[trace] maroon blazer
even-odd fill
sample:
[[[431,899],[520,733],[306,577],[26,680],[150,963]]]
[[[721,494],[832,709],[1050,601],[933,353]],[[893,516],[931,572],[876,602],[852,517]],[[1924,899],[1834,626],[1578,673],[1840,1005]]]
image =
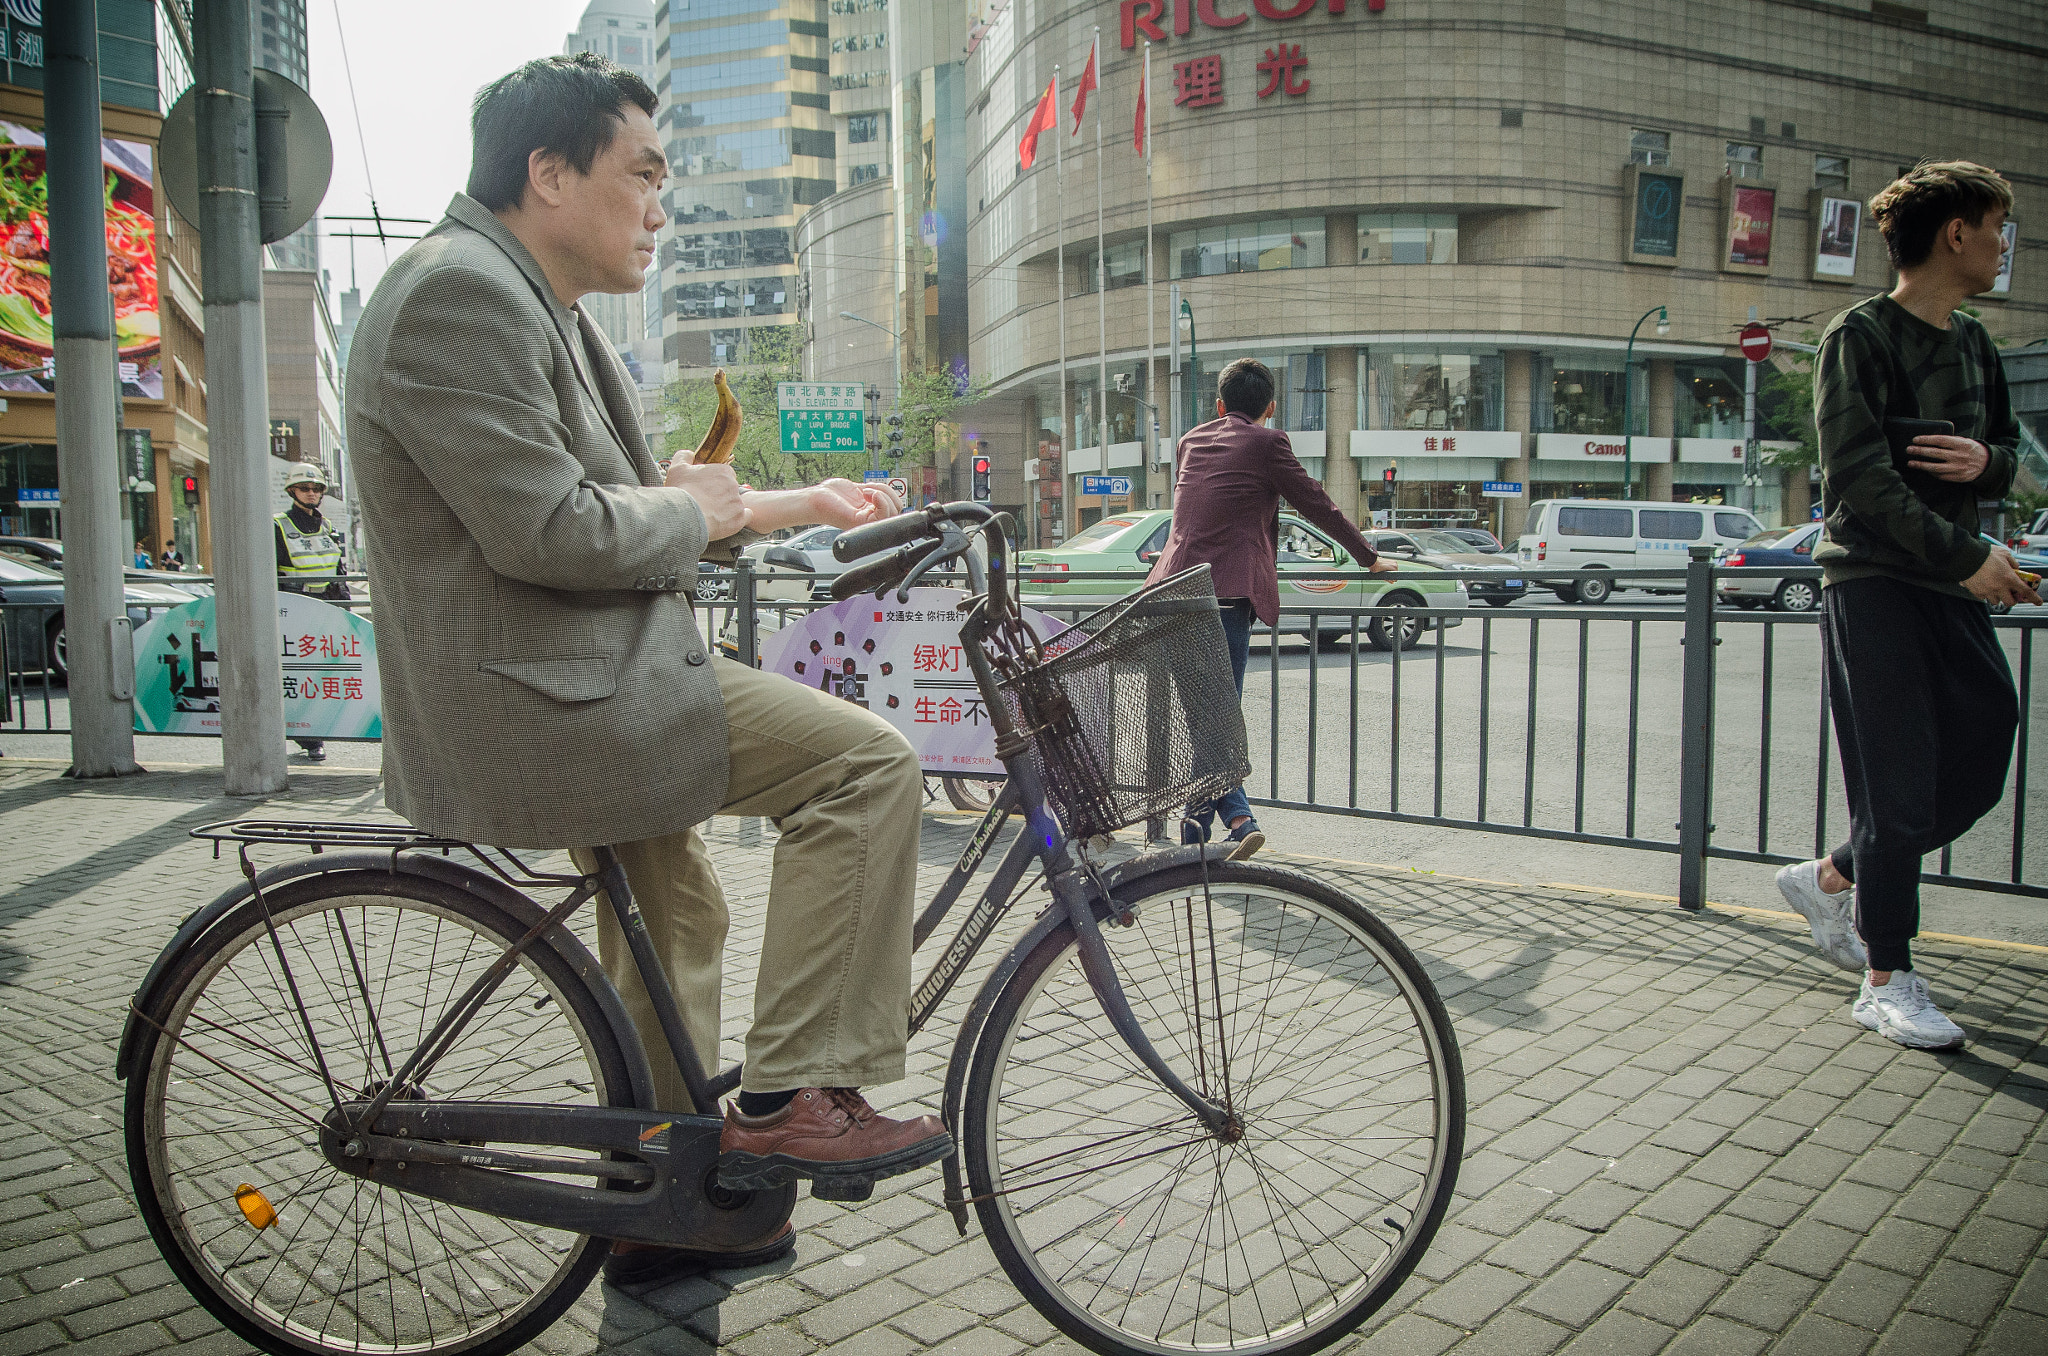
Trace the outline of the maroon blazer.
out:
[[[1352,568],[1367,569],[1379,557],[1292,453],[1287,435],[1234,412],[1191,430],[1181,438],[1172,530],[1167,545],[1148,576],[1148,584],[1204,563],[1210,564],[1215,592],[1219,598],[1248,597],[1259,619],[1271,627],[1278,617],[1277,564],[1278,501],[1284,498],[1301,516],[1333,537],[1353,558]]]

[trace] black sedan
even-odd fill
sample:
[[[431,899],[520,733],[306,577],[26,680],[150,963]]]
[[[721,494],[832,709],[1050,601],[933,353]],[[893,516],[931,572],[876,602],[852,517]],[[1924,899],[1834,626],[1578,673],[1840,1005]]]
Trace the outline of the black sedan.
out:
[[[10,553],[0,553],[0,602],[7,605],[0,613],[0,635],[4,635],[6,672],[9,678],[34,674],[47,668],[59,683],[67,680],[63,576],[33,565]],[[152,614],[192,600],[195,594],[153,582],[130,580],[125,586],[126,609],[132,625],[138,630]]]
[[[1381,554],[1439,569],[1481,572],[1487,577],[1468,577],[1464,583],[1470,599],[1494,607],[1504,607],[1528,593],[1528,580],[1512,573],[1518,566],[1502,563],[1501,555],[1484,553],[1473,544],[1442,530],[1381,530],[1365,534],[1369,543]]]

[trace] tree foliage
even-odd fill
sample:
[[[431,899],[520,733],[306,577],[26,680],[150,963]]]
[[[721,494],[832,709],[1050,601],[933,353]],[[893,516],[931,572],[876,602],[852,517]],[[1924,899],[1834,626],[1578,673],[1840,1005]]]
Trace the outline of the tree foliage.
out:
[[[1804,469],[1818,464],[1818,440],[1814,417],[1813,354],[1795,354],[1789,369],[1772,369],[1759,383],[1760,414],[1780,438],[1795,443],[1795,447],[1775,449],[1764,455],[1766,464],[1788,469]],[[1818,341],[1813,331],[1806,331],[1800,341],[1810,345]],[[1767,403],[1769,414],[1762,413]]]

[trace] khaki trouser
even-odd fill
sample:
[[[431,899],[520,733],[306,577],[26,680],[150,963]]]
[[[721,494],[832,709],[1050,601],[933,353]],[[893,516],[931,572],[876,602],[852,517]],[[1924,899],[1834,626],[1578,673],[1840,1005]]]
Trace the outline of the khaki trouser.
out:
[[[730,769],[723,815],[769,817],[778,828],[751,1028],[746,1038],[743,1089],[764,1092],[811,1086],[869,1087],[903,1078],[911,981],[910,953],[923,787],[916,753],[891,725],[862,707],[722,658],[714,662],[729,725]],[[698,831],[615,845],[654,946],[674,987],[686,1031],[708,1073],[718,1072],[722,952],[730,920],[722,889]],[[598,907],[600,957],[648,1050],[659,1110],[691,1111],[689,1098],[608,901]],[[595,869],[588,850],[572,852],[580,870]]]

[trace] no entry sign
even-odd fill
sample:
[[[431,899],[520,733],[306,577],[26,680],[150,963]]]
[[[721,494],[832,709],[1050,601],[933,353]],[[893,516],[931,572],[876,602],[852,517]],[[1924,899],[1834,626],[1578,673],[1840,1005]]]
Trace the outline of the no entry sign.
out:
[[[1745,358],[1752,362],[1761,362],[1767,359],[1772,349],[1772,337],[1770,332],[1763,324],[1752,322],[1744,327],[1739,336],[1739,347]]]

